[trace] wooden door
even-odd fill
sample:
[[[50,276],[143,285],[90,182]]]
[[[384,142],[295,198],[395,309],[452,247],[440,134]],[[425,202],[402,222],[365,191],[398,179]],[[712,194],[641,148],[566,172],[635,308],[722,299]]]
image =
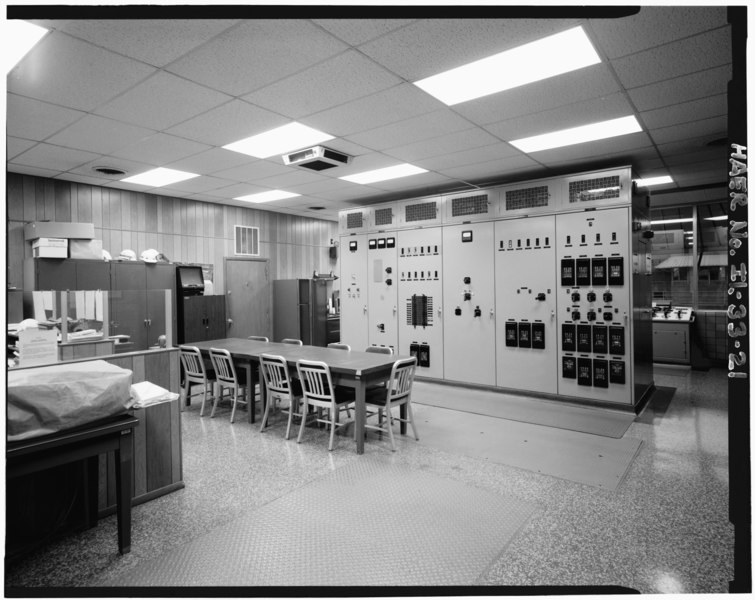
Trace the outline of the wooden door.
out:
[[[262,335],[273,338],[272,314],[272,285],[270,280],[268,259],[225,258],[224,264],[227,320],[227,336],[243,338],[251,335]]]

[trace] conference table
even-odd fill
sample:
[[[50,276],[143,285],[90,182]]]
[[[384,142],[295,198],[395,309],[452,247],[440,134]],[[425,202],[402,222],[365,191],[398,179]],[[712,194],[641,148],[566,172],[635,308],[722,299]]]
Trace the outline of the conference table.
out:
[[[203,354],[209,356],[209,349],[216,348],[228,350],[235,363],[245,368],[248,384],[246,390],[249,422],[254,422],[254,385],[259,382],[263,412],[266,401],[266,392],[264,381],[257,381],[259,358],[262,353],[282,356],[287,362],[291,378],[297,376],[296,362],[301,359],[325,362],[330,368],[333,384],[355,389],[355,433],[357,454],[362,454],[364,450],[364,438],[366,414],[365,396],[367,387],[389,380],[394,361],[407,357],[351,350],[351,351],[308,345],[300,346],[275,342],[268,342],[238,338],[225,338],[188,344],[197,347]],[[401,422],[401,432],[405,434],[406,424]],[[400,408],[404,417],[405,405]]]

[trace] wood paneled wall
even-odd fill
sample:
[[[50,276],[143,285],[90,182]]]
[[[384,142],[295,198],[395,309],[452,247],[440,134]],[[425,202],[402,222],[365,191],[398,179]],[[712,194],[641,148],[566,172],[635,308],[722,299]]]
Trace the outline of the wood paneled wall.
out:
[[[223,277],[223,258],[233,256],[233,226],[240,225],[260,227],[260,257],[270,259],[271,279],[310,277],[315,270],[321,273],[338,272],[337,261],[329,258],[330,239],[337,239],[337,223],[254,209],[219,205],[204,202],[12,173],[7,173],[8,285],[24,288],[22,263],[24,258],[31,257],[31,244],[24,243],[23,228],[26,222],[36,221],[89,222],[94,224],[96,238],[103,240],[103,248],[115,256],[128,247],[138,254],[153,247],[174,262],[213,264],[215,293],[222,293],[225,288]]]

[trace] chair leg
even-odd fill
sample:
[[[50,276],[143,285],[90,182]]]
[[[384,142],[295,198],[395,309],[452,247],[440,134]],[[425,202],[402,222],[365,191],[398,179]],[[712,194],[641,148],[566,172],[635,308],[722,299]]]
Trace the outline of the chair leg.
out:
[[[413,416],[413,414],[411,406],[411,402],[407,402],[407,415],[411,425],[416,440],[420,440],[419,439],[418,435]]]
[[[214,418],[218,403],[222,397],[224,392],[224,387],[218,384],[217,392],[214,396],[213,401],[213,406],[211,411],[210,418]]]
[[[238,386],[234,385],[233,390],[232,409],[230,422],[233,423],[234,421],[237,404],[240,391]]]
[[[204,413],[205,406],[207,395],[207,386],[212,384],[209,383],[211,382],[204,382],[203,385],[202,401],[200,409],[200,417],[202,417]]]
[[[392,419],[391,411],[386,407],[386,428],[389,435],[391,446],[392,451],[395,452],[396,450],[394,438],[393,434]]]
[[[308,403],[305,396],[303,403],[301,417],[301,423],[297,440],[297,443],[301,443],[302,438],[306,421],[306,416],[308,409]]]
[[[290,432],[293,419],[295,411],[297,411],[299,403],[293,396],[290,397],[289,408],[289,413],[285,438],[286,440],[290,439]]]
[[[263,432],[266,426],[269,414],[271,403],[272,405],[273,399],[269,396],[265,408],[264,413],[261,420],[260,432]]]
[[[330,417],[329,422],[331,431],[330,432],[329,451],[332,451],[334,446],[334,437],[336,428],[338,421],[338,415],[339,411],[337,405],[330,410]]]

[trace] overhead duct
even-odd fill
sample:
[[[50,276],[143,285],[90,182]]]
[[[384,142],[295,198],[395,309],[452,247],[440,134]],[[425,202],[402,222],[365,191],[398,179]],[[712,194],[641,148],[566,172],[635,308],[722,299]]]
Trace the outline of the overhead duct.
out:
[[[320,171],[348,164],[352,157],[342,153],[323,146],[317,146],[283,155],[283,159],[285,164],[316,171]]]

